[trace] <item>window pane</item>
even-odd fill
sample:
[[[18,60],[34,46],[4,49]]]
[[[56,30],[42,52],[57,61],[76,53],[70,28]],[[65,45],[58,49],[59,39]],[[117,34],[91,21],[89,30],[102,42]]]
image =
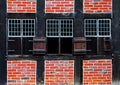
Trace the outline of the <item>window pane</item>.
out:
[[[26,19],[28,20],[24,19],[22,25],[23,23],[23,36],[30,36],[28,37],[33,36],[35,35],[35,20],[31,19],[30,20]]]
[[[62,37],[67,36],[73,36],[72,33],[73,35],[72,31],[73,33],[73,20],[69,19],[63,19],[65,20],[61,20],[61,36],[64,36]]]
[[[110,19],[85,19],[84,22],[84,33],[86,37],[110,37],[111,33],[110,34],[111,30],[111,23]]]
[[[8,33],[9,31],[8,36],[21,36],[21,31],[20,24],[20,20],[8,20]]]
[[[72,37],[73,35],[73,20],[71,19],[48,19],[46,22],[46,36],[49,37]]]
[[[31,37],[35,36],[35,20],[33,19],[9,19],[8,22],[8,36],[11,37]]]
[[[84,21],[84,26],[85,36],[97,36],[97,20],[93,19],[87,19],[85,20]]]
[[[59,33],[58,35],[59,31],[59,28],[58,23],[59,25],[58,20],[52,19],[48,19],[46,25],[48,26],[46,27],[47,31],[46,29],[47,36],[59,36]]]
[[[99,36],[110,36],[110,20],[104,20],[106,19],[102,20],[100,18],[99,23]]]

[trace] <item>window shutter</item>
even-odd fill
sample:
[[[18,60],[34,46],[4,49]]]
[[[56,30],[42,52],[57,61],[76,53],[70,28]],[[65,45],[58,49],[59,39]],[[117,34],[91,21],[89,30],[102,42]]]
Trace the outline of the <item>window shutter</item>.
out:
[[[8,55],[21,55],[21,39],[19,38],[9,38],[8,41]]]
[[[86,38],[82,37],[76,37],[73,39],[74,47],[74,52],[75,56],[77,53],[77,55],[82,54],[86,54],[87,49],[85,48],[87,48],[86,45]]]
[[[111,51],[110,38],[104,38],[104,51],[106,52],[110,52]]]
[[[33,54],[37,55],[41,55],[46,53],[46,38],[44,37],[37,37],[33,38]]]
[[[22,49],[23,53],[23,54],[27,55],[31,55],[33,50],[33,38],[30,38],[26,37],[22,39],[22,47],[23,51]]]

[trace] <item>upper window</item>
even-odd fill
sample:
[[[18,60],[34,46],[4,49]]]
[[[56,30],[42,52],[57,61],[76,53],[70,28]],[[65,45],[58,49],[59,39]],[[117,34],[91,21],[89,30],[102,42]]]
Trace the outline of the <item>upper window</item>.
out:
[[[35,35],[35,20],[33,19],[9,19],[8,22],[8,37],[34,37]]]
[[[85,19],[84,22],[84,33],[85,37],[110,37],[111,35],[111,20],[109,19]]]
[[[49,37],[72,37],[73,35],[73,20],[71,19],[48,19],[46,22],[46,36]]]

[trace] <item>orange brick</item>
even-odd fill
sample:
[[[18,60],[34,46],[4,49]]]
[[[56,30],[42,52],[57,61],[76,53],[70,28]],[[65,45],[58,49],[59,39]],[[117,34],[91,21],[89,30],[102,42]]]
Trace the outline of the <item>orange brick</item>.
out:
[[[35,61],[27,60],[9,60],[7,63],[7,85],[31,85],[36,85],[36,62]],[[13,80],[16,82],[12,82],[12,84],[11,83],[11,82],[8,81]],[[32,68],[32,69],[29,68],[33,67]],[[22,82],[25,81],[24,83]]]
[[[83,84],[86,85],[92,85],[101,84],[105,85],[110,84],[111,85],[112,83],[112,60],[103,59],[105,60],[102,59],[100,60],[84,60],[83,63]],[[108,80],[107,81],[107,82],[104,81]],[[90,70],[91,69],[93,70]]]
[[[45,6],[46,7],[45,10],[46,13],[73,13],[74,11],[74,0],[45,0],[46,3]],[[50,8],[49,9],[49,7],[50,7]],[[71,8],[71,9],[70,10],[70,8]]]
[[[93,2],[93,0],[84,0],[83,5],[84,3],[84,5],[83,9],[84,13],[111,13],[112,11],[113,10],[109,8],[112,8],[112,0],[100,0]],[[104,8],[103,9],[103,7],[104,7]]]
[[[36,11],[36,1],[38,0],[33,1],[33,2],[26,0],[18,0],[20,1],[16,0],[8,0],[7,3],[8,7],[7,8],[7,12],[10,13],[35,13]],[[17,11],[12,11],[15,10]],[[26,12],[26,10],[27,10],[27,11]]]
[[[45,78],[44,76],[45,80],[45,85],[59,85],[60,83],[64,83],[62,84],[67,83],[67,85],[75,85],[73,84],[74,82],[74,61],[72,60],[47,60],[45,61],[45,65],[46,69],[45,67]],[[47,69],[46,68],[49,68],[47,67],[48,65],[51,70]]]

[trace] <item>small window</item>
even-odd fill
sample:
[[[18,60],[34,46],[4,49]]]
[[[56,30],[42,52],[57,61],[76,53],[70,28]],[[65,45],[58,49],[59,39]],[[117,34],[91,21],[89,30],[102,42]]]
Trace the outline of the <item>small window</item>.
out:
[[[47,43],[47,50],[49,54],[71,54],[72,52],[72,44],[73,30],[73,20],[71,19],[47,19],[46,22],[46,29]]]
[[[110,37],[111,35],[111,20],[109,19],[85,19],[84,22],[84,35],[87,37]]]
[[[33,19],[9,19],[8,22],[8,37],[34,37],[35,35],[35,20]]]

